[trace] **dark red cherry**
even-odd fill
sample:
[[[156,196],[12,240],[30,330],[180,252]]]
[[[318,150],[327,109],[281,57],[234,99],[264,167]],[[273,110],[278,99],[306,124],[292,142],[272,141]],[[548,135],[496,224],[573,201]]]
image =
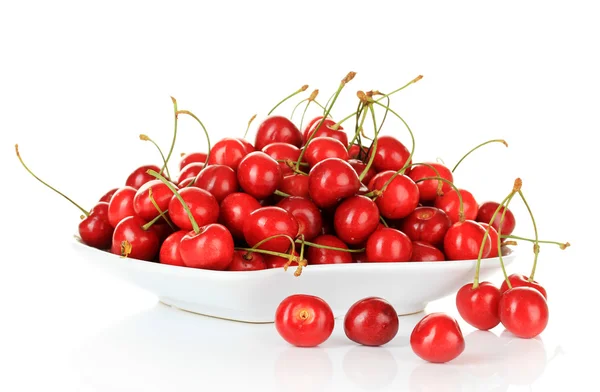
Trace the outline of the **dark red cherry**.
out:
[[[350,147],[349,152],[349,158],[352,159],[366,160],[368,149],[367,147],[362,147],[362,154],[361,152],[361,148],[358,144],[354,144]]]
[[[419,241],[412,241],[412,250],[411,261],[418,261],[416,262],[425,261],[445,261],[445,256],[439,249],[428,243]]]
[[[411,214],[404,219],[400,225],[399,229],[405,233],[412,241],[421,241],[426,242],[435,246],[442,246],[445,234],[452,224],[448,216],[444,211],[434,207],[417,207]]]
[[[366,254],[368,262],[401,262],[410,261],[412,253],[412,243],[407,235],[398,230],[390,228],[382,228],[373,232],[369,237],[366,244]]]
[[[339,250],[326,249],[309,246],[306,250],[306,257],[309,265],[322,264],[331,264],[352,263],[352,253]],[[335,236],[331,235],[322,235],[315,238],[312,242],[319,245],[344,249],[348,249],[348,246],[341,240]]]
[[[410,151],[397,139],[391,136],[380,136],[377,140],[377,147],[375,151],[375,157],[373,163],[376,171],[379,172],[391,170],[395,172],[403,168],[410,156]],[[369,154],[369,159],[373,151],[373,147]],[[410,170],[406,169],[405,174],[408,174]]]
[[[268,268],[263,256],[259,253],[253,252],[235,251],[233,257],[232,261],[227,270],[230,271],[252,271],[263,270]]]
[[[434,170],[428,166],[422,165],[416,165],[411,168],[409,176],[418,186],[420,195],[420,201],[422,202],[435,200],[438,195],[437,193],[440,181],[434,180],[430,180],[422,181],[417,183],[418,180],[425,178],[438,176]],[[444,165],[439,163],[431,162],[432,163],[426,163],[436,169],[440,177],[452,182],[453,182],[453,176],[451,171]],[[443,193],[451,192],[452,188],[448,183],[444,182],[443,181],[441,189]]]
[[[298,222],[298,235],[304,235],[305,240],[309,241],[318,236],[322,228],[322,218],[321,213],[314,203],[310,200],[306,198],[292,196],[285,198],[278,203],[277,206],[282,208],[294,216]]]
[[[359,176],[360,176],[366,167],[367,166],[363,161],[356,159],[349,159],[348,162],[354,169]],[[363,178],[362,183],[365,184],[369,184],[369,183],[373,177],[377,174],[373,167],[370,167],[369,169]]]
[[[108,220],[108,203],[104,202],[99,202],[91,209],[89,216],[86,217],[79,223],[78,227],[79,235],[83,243],[89,246],[104,250],[111,248],[112,236],[114,229]]]
[[[477,222],[471,220],[467,220],[462,222],[458,222],[452,225],[448,230],[444,239],[444,253],[449,260],[477,260],[481,245],[485,238],[482,258],[487,258],[491,249],[491,242],[490,237],[485,235],[485,229]]]
[[[189,208],[194,218],[199,226],[204,226],[212,223],[216,223],[219,217],[219,204],[214,196],[204,189],[193,187],[189,187],[180,190],[179,193]],[[175,225],[184,230],[190,231],[194,228],[187,213],[183,206],[176,196],[173,194],[168,206],[169,216]]]
[[[304,157],[306,161],[311,167],[328,158],[338,158],[345,161],[348,161],[348,152],[345,145],[336,139],[328,137],[314,137],[305,147],[305,152]]]
[[[367,239],[375,230],[378,226],[380,218],[379,211],[375,203],[369,198],[365,196],[352,196],[342,201],[336,209],[334,217],[334,226],[337,236],[346,243],[352,245],[356,245],[364,243]]]
[[[244,223],[248,218],[251,213],[261,207],[260,203],[253,197],[248,194],[240,192],[229,194],[229,195],[223,199],[220,205],[220,213],[219,222],[226,226],[230,231],[234,238],[239,239],[244,239],[243,230]]]
[[[296,219],[292,214],[280,207],[268,206],[270,207],[262,207],[252,212],[244,223],[243,230],[245,240],[252,248],[261,241],[268,238],[279,234],[283,234],[287,235],[293,239],[297,236],[299,227]],[[276,252],[285,253],[291,245],[289,240],[283,237],[279,237],[268,240],[258,248]]]
[[[155,179],[154,177],[147,173],[148,170],[152,170],[156,172],[160,172],[161,168],[155,165],[146,165],[138,168],[133,171],[129,176],[126,181],[125,185],[138,189],[144,184]]]
[[[143,226],[146,222],[142,218],[135,216],[131,216],[121,220],[114,230],[112,241],[111,252],[118,255],[130,257],[129,258],[149,261],[154,259],[159,249],[159,239],[155,231],[150,229],[144,230]],[[130,247],[127,254],[123,254],[123,250],[128,248],[123,246],[125,241],[129,243]]]
[[[263,148],[263,152],[268,155],[272,158],[276,160],[290,160],[296,162],[300,155],[301,150],[297,147],[293,145],[286,143],[271,143]],[[294,173],[292,169],[284,162],[278,162],[281,167],[283,177]]]
[[[99,200],[99,202],[105,202],[109,203],[112,198],[112,197],[116,191],[118,191],[119,188],[115,188],[110,190],[102,196]]]
[[[222,201],[226,196],[232,193],[237,192],[239,187],[236,172],[228,166],[220,165],[210,165],[201,171],[196,178],[194,186],[208,191],[215,197],[218,202]]]
[[[287,118],[280,116],[271,116],[264,120],[258,127],[254,146],[256,150],[260,151],[267,145],[276,142],[288,143],[298,147],[302,147],[302,135],[295,125]]]
[[[159,213],[151,201],[150,196],[149,189],[152,188],[152,195],[156,203],[161,211],[166,211],[173,196],[173,193],[166,184],[159,180],[155,179],[146,183],[139,188],[136,193],[134,199],[134,207],[136,214],[144,220],[149,221],[159,215]]]
[[[238,139],[232,138],[223,138],[215,144],[211,150],[208,162],[210,166],[215,164],[228,166],[235,170],[236,170],[242,158],[248,154],[245,146]]]
[[[178,186],[182,188],[182,184],[188,185],[190,180],[196,178],[197,176],[204,167],[204,163],[197,162],[193,162],[184,167],[181,171],[178,180]],[[184,181],[189,180],[186,182]]]
[[[458,195],[455,190],[451,190],[442,196],[436,197],[434,206],[443,210],[454,224],[459,221],[459,209],[460,203]],[[464,220],[475,220],[478,213],[478,205],[472,194],[468,191],[462,189],[458,189],[462,197],[464,213]]]
[[[218,224],[210,224],[201,227],[198,233],[192,231],[188,233],[181,239],[180,246],[180,253],[184,264],[188,267],[213,270],[226,270],[232,261],[234,252],[234,244],[232,236],[225,226]]]
[[[194,152],[192,153],[188,153],[183,155],[180,161],[179,168],[181,171],[185,167],[191,163],[204,163],[206,162],[207,154],[203,152]]]
[[[400,219],[405,217],[412,213],[419,204],[419,191],[417,186],[407,175],[396,175],[380,196],[376,199],[376,203],[382,216],[388,219]],[[371,181],[368,186],[369,190],[381,190],[386,183],[396,173],[391,171],[385,171],[377,174]]]
[[[181,257],[179,250],[181,239],[189,232],[186,230],[181,230],[173,233],[166,238],[162,244],[160,249],[159,256],[159,263],[166,264],[178,266],[185,266]]]
[[[256,151],[243,158],[239,165],[237,173],[237,177],[240,185],[243,190],[257,199],[264,199],[272,195],[278,188],[283,178],[281,168],[276,160],[262,152]]]
[[[299,174],[295,174],[293,175],[289,175],[284,177],[279,187],[280,191],[291,196],[297,196],[302,197],[309,198],[309,177],[305,175]]]
[[[125,186],[125,187],[119,189],[113,196],[108,208],[108,219],[111,226],[116,227],[120,221],[127,217],[136,215],[133,202],[137,191],[134,187]]]
[[[318,207],[323,208],[329,208],[334,206],[341,200],[357,193],[361,184],[356,173],[350,164],[345,161],[338,158],[328,158],[316,164],[311,170],[309,174],[309,195]]]

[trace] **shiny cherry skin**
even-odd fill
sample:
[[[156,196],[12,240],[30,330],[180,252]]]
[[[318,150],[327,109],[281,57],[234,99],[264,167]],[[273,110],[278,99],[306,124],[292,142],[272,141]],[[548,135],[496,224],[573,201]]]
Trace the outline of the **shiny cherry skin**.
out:
[[[277,308],[275,314],[275,326],[277,331],[284,340],[293,345],[300,347],[314,347],[319,345],[326,341],[332,334],[334,326],[334,315],[329,305],[321,298],[314,296],[302,294],[297,294],[288,297],[283,300]]]
[[[238,191],[239,187],[236,172],[228,166],[222,165],[210,165],[202,170],[198,175],[194,184],[196,187],[207,190],[209,192],[220,202],[228,195]]]
[[[249,246],[253,247],[260,241],[278,234],[284,234],[289,236],[294,239],[298,235],[299,226],[295,217],[283,208],[271,206],[262,207],[252,212],[248,217],[244,223],[243,229],[244,237]],[[261,245],[258,249],[268,250],[276,252],[285,253],[291,245],[288,239],[282,237],[278,237],[270,240]]]
[[[214,165],[216,164],[228,166],[235,170],[236,170],[240,162],[247,153],[246,147],[237,139],[233,138],[223,138],[214,145],[211,150],[208,162],[209,165]]]
[[[219,204],[214,196],[204,189],[193,187],[187,187],[178,192],[189,208],[194,219],[199,226],[204,226],[212,223],[216,223],[219,217]],[[191,231],[193,227],[189,217],[185,209],[177,197],[173,195],[168,205],[168,214],[174,224],[184,230]]]
[[[491,224],[498,233],[500,230],[500,222],[502,218],[502,213],[506,210],[502,224],[502,235],[509,235],[515,230],[516,222],[514,215],[511,210],[502,206]],[[476,217],[476,221],[489,224],[493,215],[500,205],[499,203],[491,201],[482,203],[479,207],[478,212]]]
[[[111,199],[115,192],[119,190],[119,188],[115,188],[110,190],[102,196],[99,200],[99,202],[103,202],[110,203]]]
[[[284,176],[280,185],[279,190],[284,193],[293,196],[308,198],[310,197],[309,192],[309,177],[305,175],[299,174],[294,174],[292,175]]]
[[[309,265],[324,264],[333,264],[352,263],[352,253],[339,250],[324,249],[310,246],[308,246],[306,250],[306,258]],[[331,235],[322,235],[315,238],[312,242],[315,244],[344,249],[348,249],[348,247],[345,243],[335,236]]]
[[[133,202],[137,191],[134,187],[125,186],[125,187],[119,189],[113,196],[109,204],[108,211],[108,220],[112,227],[116,227],[120,221],[127,217],[136,215]]]
[[[544,287],[535,280],[530,282],[528,277],[524,275],[520,274],[512,274],[508,276],[508,278],[512,287],[530,287],[535,289],[539,291],[546,300],[547,298],[547,293]],[[508,289],[508,285],[504,279],[500,288],[500,293],[505,293]]]
[[[368,148],[363,146],[362,149],[362,154],[361,152],[361,148],[358,144],[354,144],[350,147],[349,151],[349,155],[350,159],[368,160],[366,159],[368,151]]]
[[[459,221],[459,213],[460,201],[457,193],[455,190],[451,190],[442,196],[435,197],[434,206],[443,210],[454,224]],[[468,191],[462,189],[458,189],[462,197],[464,213],[464,218],[467,220],[475,220],[478,212],[478,205],[473,195]]]
[[[113,234],[111,250],[112,254],[122,255],[122,242],[127,241],[131,246],[131,252],[127,257],[135,259],[150,261],[154,259],[159,249],[159,238],[155,231],[150,229],[144,230],[142,226],[146,223],[142,218],[135,216],[131,216],[123,219],[116,227]]]
[[[430,262],[445,261],[445,255],[439,249],[432,245],[426,242],[416,241],[412,241],[412,252],[410,261],[421,262]]]
[[[399,322],[397,313],[391,304],[387,301],[381,298],[375,297],[370,297],[361,300],[352,305],[348,311],[344,319],[344,330],[347,337],[354,342],[367,346],[381,346],[391,341],[397,334],[399,327]]]
[[[444,237],[452,222],[444,211],[434,207],[417,207],[412,213],[402,220],[399,229],[405,233],[412,241],[422,241],[438,247],[443,244]]]
[[[181,257],[179,246],[180,248],[181,239],[189,232],[186,230],[180,230],[173,233],[166,238],[162,244],[160,248],[159,257],[159,262],[163,264],[167,264],[177,266],[185,266]]]
[[[276,142],[288,143],[298,147],[302,147],[302,135],[296,126],[288,119],[282,116],[271,116],[264,120],[259,126],[257,130],[254,146],[256,150],[260,151],[267,145]]]
[[[215,223],[201,227],[198,233],[192,231],[187,233],[180,241],[180,254],[184,264],[188,267],[212,270],[226,270],[232,261],[234,252],[234,243],[233,238],[225,226]]]
[[[463,335],[459,325],[455,319],[444,313],[431,313],[418,322],[411,333],[410,340],[410,344],[413,351],[421,358],[429,362],[436,363],[443,363],[451,361],[460,355],[465,350],[465,343]]]
[[[350,164],[343,160],[338,158],[329,158],[320,162],[313,166],[309,173],[309,195],[318,207],[323,208],[329,208],[334,206],[341,200],[357,193],[361,185],[358,176]]]
[[[382,228],[373,232],[367,240],[365,248],[368,262],[403,262],[410,261],[412,253],[412,243],[407,235],[398,230],[390,228]]]
[[[166,184],[159,180],[155,179],[144,184],[138,189],[134,197],[133,205],[137,215],[148,222],[160,214],[159,213],[149,197],[149,190],[151,187],[153,197],[160,210],[164,211],[169,208],[169,204],[173,196],[173,193]]]
[[[458,311],[461,316],[467,323],[476,328],[482,330],[488,330],[497,326],[500,322],[500,318],[498,312],[498,308],[501,295],[500,290],[490,282],[481,282],[478,287],[474,289],[472,283],[466,284],[457,292],[456,299],[456,304]]]
[[[261,207],[260,203],[253,197],[248,194],[241,192],[236,192],[229,195],[223,199],[220,205],[220,211],[219,222],[227,227],[235,239],[244,239],[243,230],[244,223],[248,218],[251,213]]]
[[[453,224],[448,230],[444,238],[444,253],[449,260],[477,260],[481,245],[485,238],[485,243],[483,249],[482,258],[487,258],[491,250],[491,242],[490,237],[485,235],[485,230],[478,222],[468,220]]]
[[[183,155],[180,161],[179,165],[179,169],[181,170],[185,167],[191,163],[206,163],[207,155],[206,153],[202,152],[191,152],[193,153],[188,153]]]
[[[422,165],[414,165],[410,171],[409,176],[417,185],[419,189],[420,201],[422,202],[435,200],[438,195],[437,193],[439,184],[440,181],[434,180],[430,180],[422,181],[417,183],[418,180],[425,178],[438,176],[434,170],[428,166]],[[440,177],[452,182],[454,181],[452,172],[443,164],[435,162],[426,163],[435,168],[438,172]],[[452,188],[447,182],[442,182],[442,191],[444,194],[452,190]]]
[[[319,116],[312,118],[305,126],[302,132],[303,144],[304,146],[306,143],[307,138],[308,140],[308,135],[312,127],[317,125],[316,123],[320,122],[323,117],[324,116]]]
[[[159,243],[162,243],[169,236],[174,233],[177,229],[173,230],[166,222],[165,220],[158,220],[160,221],[154,223],[150,228],[150,230],[153,230],[156,234],[159,239]]]
[[[375,200],[381,215],[388,219],[401,219],[412,213],[419,204],[419,191],[417,186],[407,175],[397,175],[378,198]],[[391,171],[385,171],[377,174],[370,182],[368,186],[370,191],[377,190],[381,190],[385,184],[395,173]]]
[[[332,119],[328,118],[319,126],[320,121],[321,123],[322,115],[318,119],[318,120],[310,123],[310,128],[305,128],[303,136],[303,143],[306,144],[309,138],[314,134],[313,139],[319,137],[329,137],[340,141],[344,146],[348,146],[348,138],[342,127],[336,130],[330,128],[336,123]]]
[[[338,158],[345,161],[348,161],[348,152],[346,146],[336,139],[328,137],[315,137],[304,147],[305,151],[304,158],[308,164],[312,167],[319,162],[329,158]]]
[[[295,217],[299,225],[298,235],[304,235],[305,240],[310,241],[319,235],[322,228],[322,216],[320,211],[314,203],[310,199],[293,196],[291,197],[287,197],[280,201],[277,206],[287,211]]]
[[[252,271],[263,270],[267,268],[267,266],[263,257],[260,253],[253,252],[249,253],[244,251],[235,251],[233,257],[232,261],[227,270],[230,271]]]
[[[239,138],[238,136],[237,140],[241,142],[244,147],[246,151],[246,155],[250,153],[255,151],[255,149],[253,145],[250,142],[243,138]]]
[[[533,338],[539,335],[546,328],[549,317],[549,309],[545,298],[539,291],[531,287],[519,286],[508,290],[502,294],[498,308],[501,323],[506,329],[514,335],[521,338]]]
[[[490,252],[487,257],[490,258],[498,257],[499,255],[498,240],[498,234],[494,227],[491,227],[487,224],[486,223],[478,222],[482,227],[486,230],[490,227],[489,234],[490,240],[491,245]]]
[[[364,162],[358,159],[348,159],[348,163],[353,167],[359,177],[367,166]],[[362,183],[365,184],[369,184],[369,183],[373,177],[377,174],[374,168],[371,166],[363,178]]]
[[[283,178],[282,171],[278,162],[263,152],[256,151],[249,154],[243,158],[239,165],[237,173],[238,182],[243,190],[257,199],[264,199],[272,195],[278,188]]]
[[[391,136],[379,136],[377,142],[377,147],[375,151],[375,156],[373,164],[377,172],[388,171],[398,171],[406,164],[411,152],[398,140]],[[374,148],[369,152],[368,159],[372,155]],[[405,174],[409,174],[410,168],[405,171]]]
[[[154,179],[156,178],[147,173],[148,170],[152,170],[156,172],[160,172],[161,168],[155,165],[144,165],[134,170],[128,177],[126,181],[125,185],[138,189],[144,184],[150,181],[156,180]]]
[[[285,257],[283,257],[272,255],[265,254],[263,257],[266,265],[268,269],[277,268],[282,268],[288,263],[289,259]],[[296,261],[292,261],[288,266],[293,268],[298,266],[298,263]],[[299,253],[295,250],[294,255],[299,258]]]
[[[198,162],[192,162],[184,167],[181,171],[178,178],[178,186],[182,188],[182,184],[186,185],[190,182],[184,182],[187,180],[193,179],[197,177],[197,176],[204,167],[204,163]]]
[[[293,145],[286,143],[271,143],[262,149],[263,152],[268,155],[272,158],[276,160],[290,160],[296,162],[300,156],[301,150],[297,147]],[[282,172],[283,176],[294,174],[293,170],[284,162],[279,162]]]
[[[350,197],[342,201],[336,209],[334,216],[334,228],[337,235],[341,240],[350,245],[358,245],[364,243],[367,239],[375,230],[378,227],[380,218],[379,211],[376,204],[368,197],[359,195]]]
[[[79,223],[78,228],[79,235],[83,243],[89,246],[103,250],[111,248],[112,241],[112,237],[114,229],[108,220],[108,202],[99,202],[91,209],[89,216],[86,217]]]

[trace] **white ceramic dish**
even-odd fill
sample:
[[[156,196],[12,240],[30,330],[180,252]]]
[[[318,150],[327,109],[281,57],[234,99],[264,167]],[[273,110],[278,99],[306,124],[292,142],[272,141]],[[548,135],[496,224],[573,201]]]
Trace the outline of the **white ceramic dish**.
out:
[[[73,246],[83,260],[155,294],[161,302],[191,312],[238,321],[251,322],[273,322],[275,309],[282,300],[291,294],[301,293],[319,296],[329,303],[336,317],[342,316],[353,303],[360,299],[371,296],[378,296],[386,299],[393,305],[399,314],[409,314],[422,311],[429,302],[454,293],[463,285],[472,280],[476,264],[475,260],[439,262],[379,263],[319,265],[305,267],[300,277],[294,277],[292,267],[286,271],[279,269],[245,272],[229,272],[205,270],[173,266],[121,257],[89,247],[76,240]],[[482,260],[481,273],[482,279],[501,269],[498,258]],[[507,264],[513,263],[516,255],[509,249],[505,249],[503,260]]]

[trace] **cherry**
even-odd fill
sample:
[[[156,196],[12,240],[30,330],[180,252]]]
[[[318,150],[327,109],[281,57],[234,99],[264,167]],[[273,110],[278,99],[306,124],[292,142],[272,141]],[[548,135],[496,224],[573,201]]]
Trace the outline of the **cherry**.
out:
[[[233,257],[232,261],[227,270],[230,271],[252,271],[263,270],[267,268],[264,258],[261,254],[253,252],[239,251],[235,251]]]
[[[358,175],[360,176],[364,170],[367,166],[364,162],[358,159],[348,159],[348,163],[352,166]],[[365,175],[362,180],[362,183],[366,184],[370,184],[369,183],[373,177],[377,174],[374,168],[370,167]]]
[[[78,228],[79,236],[84,244],[100,249],[106,249],[110,248],[112,241],[113,229],[108,220],[108,203],[104,202],[99,202],[90,212],[88,216],[83,219],[79,224]]]
[[[283,177],[279,187],[280,191],[291,196],[295,196],[307,198],[309,197],[309,177],[305,175],[299,174],[294,174]]]
[[[375,297],[370,297],[361,300],[352,305],[348,311],[344,319],[344,330],[347,337],[356,343],[368,346],[381,346],[391,341],[397,334],[399,327],[398,315],[392,305],[387,301],[381,298]]]
[[[287,211],[295,217],[298,223],[298,235],[304,235],[305,240],[311,240],[318,236],[322,228],[322,218],[321,213],[314,203],[307,198],[291,196],[283,199],[276,205]]]
[[[380,215],[376,204],[369,198],[365,196],[353,196],[344,200],[336,209],[334,217],[334,226],[337,236],[346,243],[352,245],[356,245],[364,243],[371,234],[378,227]]]
[[[236,170],[242,158],[248,154],[246,146],[240,141],[234,138],[223,138],[212,147],[208,162],[209,165],[214,165],[216,164],[228,166],[235,170]]]
[[[449,260],[477,260],[482,242],[484,243],[482,258],[487,258],[491,250],[491,242],[490,237],[486,235],[486,230],[477,222],[471,220],[467,220],[462,222],[458,222],[452,225],[448,230],[444,238],[444,252]]]
[[[417,164],[413,165],[409,174],[408,175],[412,180],[416,182],[419,189],[420,201],[423,202],[435,200],[438,195],[438,189],[440,181],[432,180],[428,180],[420,182],[417,182],[418,180],[429,177],[440,177],[452,182],[454,181],[452,173],[445,165],[438,163],[433,162],[420,165],[422,164]],[[448,183],[442,182],[441,192],[446,193],[452,190],[451,186]]]
[[[110,190],[102,196],[99,200],[99,202],[105,202],[110,203],[111,200],[114,194],[119,188],[115,188]]]
[[[476,221],[489,224],[495,211],[500,207],[500,209],[492,223],[493,228],[498,232],[500,231],[500,223],[505,207],[500,205],[500,204],[492,201],[488,201],[480,205],[476,217]],[[502,235],[510,235],[514,231],[516,224],[514,214],[508,209],[505,211],[502,226]]]
[[[532,338],[537,336],[546,328],[549,317],[549,312],[546,300],[540,292],[532,287],[521,286],[510,289],[503,293],[500,299],[498,310],[501,322],[506,329],[517,337],[526,338]]]
[[[159,238],[155,231],[150,229],[142,218],[135,216],[130,216],[121,220],[115,228],[112,239],[111,253],[135,259],[148,261],[153,260],[159,250]]]
[[[472,326],[481,330],[488,330],[493,328],[500,323],[500,318],[498,314],[498,307],[501,295],[500,290],[495,286],[489,282],[482,282],[476,286],[470,283],[463,286],[458,292],[456,298],[456,305],[459,313],[464,320]]]
[[[166,238],[160,247],[159,258],[159,263],[180,266],[185,266],[181,257],[180,251],[180,247],[181,239],[189,232],[186,230],[181,230],[173,233]]]
[[[452,222],[444,211],[434,207],[425,207],[418,207],[401,222],[399,229],[403,232],[413,241],[423,241],[438,247],[443,244],[444,237]]]
[[[322,235],[315,238],[313,241],[314,246],[309,245],[307,252],[307,260],[310,265],[325,264],[334,264],[349,263],[353,262],[351,253],[346,251],[348,247],[345,243],[338,238],[332,235]],[[324,248],[319,246],[338,248],[344,250],[336,250]]]
[[[377,140],[377,150],[376,148],[373,164],[377,172],[390,171],[397,171],[403,168],[407,163],[410,156],[410,152],[402,143],[392,136],[380,136]],[[409,173],[410,169],[405,170],[405,174]],[[368,158],[371,157],[372,152],[369,152]]]
[[[195,186],[195,184],[196,177],[191,177],[193,178],[186,178],[185,180],[179,181],[177,185],[181,189],[191,186]],[[192,184],[193,182],[194,184]]]
[[[501,250],[498,246],[498,234],[496,230],[492,227],[491,228],[488,224],[481,222],[477,222],[487,231],[490,238],[491,246],[490,252],[487,257],[490,258],[498,257],[499,253]],[[488,230],[489,227],[489,232]]]
[[[194,185],[211,193],[215,197],[218,202],[220,202],[228,195],[238,191],[238,182],[236,172],[228,166],[220,165],[210,165],[201,171],[196,178]]]
[[[161,169],[155,165],[144,165],[134,170],[128,177],[126,181],[125,185],[138,189],[143,185],[148,182],[156,179],[147,173],[148,170],[153,170],[159,173]]]
[[[188,180],[188,182],[185,182],[186,185],[190,183],[189,179],[194,180],[206,164],[198,162],[192,162],[184,167],[181,171],[178,178],[178,184],[181,188],[184,181]]]
[[[138,189],[134,197],[133,204],[136,214],[147,221],[151,220],[160,213],[154,205],[150,197],[150,188],[153,197],[161,212],[167,210],[173,194],[167,185],[158,180],[155,179],[145,183]]]
[[[180,253],[184,264],[189,267],[213,270],[223,270],[227,269],[233,259],[234,247],[234,243],[231,234],[224,225],[214,223],[201,227],[196,231],[190,231],[181,239],[180,246]]]
[[[412,241],[412,253],[410,261],[423,262],[428,262],[445,261],[445,256],[439,249],[432,245],[426,242],[416,241]]]
[[[206,190],[194,187],[189,187],[180,190],[179,193],[189,208],[194,218],[199,226],[204,226],[212,223],[216,223],[219,217],[219,205],[214,196]],[[184,230],[191,231],[193,227],[185,209],[176,196],[172,195],[168,205],[169,216],[175,225]]]
[[[150,229],[154,231],[157,235],[159,239],[159,243],[163,243],[165,239],[179,229],[177,228],[170,223],[171,222],[167,223],[160,222],[160,224],[158,221],[151,225]],[[157,216],[156,220],[160,219]]]
[[[361,263],[368,262],[366,254],[366,252],[362,251],[364,252],[356,252],[352,253],[352,259],[354,263]]]
[[[323,119],[323,115],[321,115],[311,119],[304,128],[302,132],[303,138],[303,145],[305,144],[309,137],[309,132],[313,126],[315,126]]]
[[[274,235],[283,234],[293,238],[297,236],[299,227],[296,218],[287,211],[279,207],[270,206],[257,209],[250,214],[244,223],[243,228],[244,237],[247,243],[253,247],[261,241]],[[259,249],[262,249],[276,252],[285,253],[289,247],[289,241],[285,238],[274,238],[262,244]]]
[[[302,147],[302,135],[295,125],[288,119],[282,116],[271,116],[264,120],[258,127],[254,144],[256,149],[260,151],[267,145],[276,142],[288,143],[298,147]]]
[[[244,138],[235,138],[239,141],[244,145],[246,151],[246,155],[250,153],[255,151],[255,149],[253,145],[248,141]]]
[[[366,253],[368,262],[401,262],[410,261],[412,253],[412,243],[407,235],[398,230],[390,228],[382,228],[373,232],[369,237],[366,244]]]
[[[519,287],[530,287],[539,291],[546,300],[547,298],[547,293],[544,287],[534,280],[530,281],[528,277],[524,275],[520,274],[512,274],[508,276],[512,288]],[[500,287],[500,291],[503,295],[508,289],[508,286],[505,279]]]
[[[320,345],[330,337],[333,331],[334,325],[334,318],[333,313],[329,305],[323,299],[311,295],[297,294],[288,297],[283,300],[277,308],[275,314],[275,326],[277,331],[284,340],[293,345],[301,347],[312,347]]]
[[[335,206],[340,200],[356,194],[360,187],[360,181],[356,173],[350,164],[343,160],[338,158],[329,158],[320,162],[313,166],[309,174],[309,195],[318,207],[323,208],[329,208]]]
[[[125,218],[131,216],[135,216],[136,214],[134,207],[134,198],[137,192],[135,188],[128,186],[119,189],[113,196],[109,204],[108,211],[108,220],[112,227],[116,227],[119,222]]]
[[[351,159],[357,159],[362,160],[362,158],[366,157],[369,149],[363,146],[362,149],[362,153],[361,150],[361,146],[357,144],[353,144],[348,151],[350,160]]]
[[[191,153],[183,154],[179,164],[179,168],[181,171],[185,167],[191,163],[206,163],[207,158],[207,154],[203,152],[193,152]]]
[[[451,361],[460,355],[465,350],[465,343],[463,335],[459,325],[455,319],[446,314],[440,313],[431,313],[418,322],[412,332],[410,338],[410,344],[413,351],[421,358],[427,361],[435,363],[443,363]]]
[[[419,201],[419,191],[417,186],[407,175],[396,175],[388,184],[388,182],[396,173],[392,171],[385,171],[377,174],[370,182],[368,186],[369,190],[374,191],[378,191],[382,194],[375,200],[382,216],[388,219],[400,219],[405,217],[412,213],[418,205]],[[387,182],[385,190],[381,191]]]
[[[283,178],[281,168],[276,160],[263,152],[255,151],[244,157],[240,163],[238,168],[237,177],[240,185],[243,190],[257,199],[264,199],[273,194],[279,186]]]
[[[244,223],[248,218],[251,213],[261,207],[260,203],[253,197],[245,193],[237,192],[229,195],[223,199],[220,205],[220,211],[219,222],[226,226],[230,231],[234,238],[239,239],[244,239],[243,230]]]
[[[443,210],[449,217],[453,224],[460,221],[459,211],[460,200],[456,191],[450,191],[441,196],[439,196],[435,199],[434,206]],[[475,220],[478,212],[478,205],[472,194],[468,191],[461,189],[459,189],[462,199],[464,218],[468,220]]]
[[[322,116],[314,118],[304,130],[303,139],[305,145],[309,139],[309,138],[326,137],[332,138],[340,141],[344,146],[348,146],[348,138],[342,127],[340,127],[337,129],[330,128],[335,125],[335,121],[329,118],[328,118],[321,122]],[[319,122],[321,124],[319,127]]]
[[[276,160],[284,160],[297,161],[300,155],[300,149],[293,145],[286,143],[271,143],[262,149],[263,152],[268,155],[272,158]],[[282,175],[285,176],[293,174],[295,172],[284,162],[278,162],[281,167]]]
[[[338,158],[345,161],[348,161],[348,152],[345,145],[342,144],[339,140],[328,137],[314,137],[304,148],[305,150],[304,157],[306,161],[311,167],[323,160],[329,158]]]

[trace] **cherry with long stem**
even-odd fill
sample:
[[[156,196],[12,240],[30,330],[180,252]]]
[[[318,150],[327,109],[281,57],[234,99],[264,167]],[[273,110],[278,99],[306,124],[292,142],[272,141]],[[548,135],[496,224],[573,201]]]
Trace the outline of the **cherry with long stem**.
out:
[[[562,250],[564,250],[571,245],[569,242],[562,243],[557,241],[543,240],[538,240],[537,243],[542,244],[550,244],[557,245]],[[520,240],[534,243],[537,241],[534,239],[529,238],[513,235],[502,235],[501,238],[503,239],[507,239]]]
[[[177,135],[178,123],[178,109],[177,102],[175,98],[171,96],[172,104],[173,102],[174,112],[174,129],[172,142],[168,153],[166,159],[164,159],[164,163],[162,169],[161,168],[161,173],[165,172],[165,170],[167,167],[169,161],[173,152],[176,140]]]
[[[152,143],[156,148],[161,156],[161,158],[163,162],[163,170],[165,170],[168,177],[171,178],[171,177],[168,166],[167,165],[167,161],[162,151],[162,150],[155,141],[148,136],[144,134],[139,134],[139,139],[143,141],[148,141]]]
[[[462,163],[462,161],[472,153],[478,149],[488,144],[495,143],[501,143],[508,147],[508,145],[506,141],[502,139],[492,139],[494,140],[489,140],[478,145],[473,148],[469,151],[459,160],[451,171],[452,171],[453,174],[454,172],[458,166]]]
[[[317,96],[319,92],[319,90],[317,89],[313,91],[310,96],[307,100],[307,103],[302,114],[300,124],[300,129],[304,128],[303,127],[304,119],[307,111],[312,101],[313,102]]]
[[[279,102],[269,111],[267,115],[271,115],[271,113],[275,110],[282,104],[289,99],[302,92],[307,90],[306,89],[310,86],[306,85],[303,85],[302,87],[286,97]]]
[[[294,116],[296,111],[301,104],[308,101],[310,98],[311,97],[303,99],[296,104],[293,109],[290,116],[290,120],[292,120]],[[324,106],[315,99],[312,99],[313,102],[322,109],[325,110],[326,110]],[[318,94],[319,89],[315,90],[317,92],[316,94]],[[312,93],[315,94],[314,92]],[[316,95],[315,96],[316,99]]]

